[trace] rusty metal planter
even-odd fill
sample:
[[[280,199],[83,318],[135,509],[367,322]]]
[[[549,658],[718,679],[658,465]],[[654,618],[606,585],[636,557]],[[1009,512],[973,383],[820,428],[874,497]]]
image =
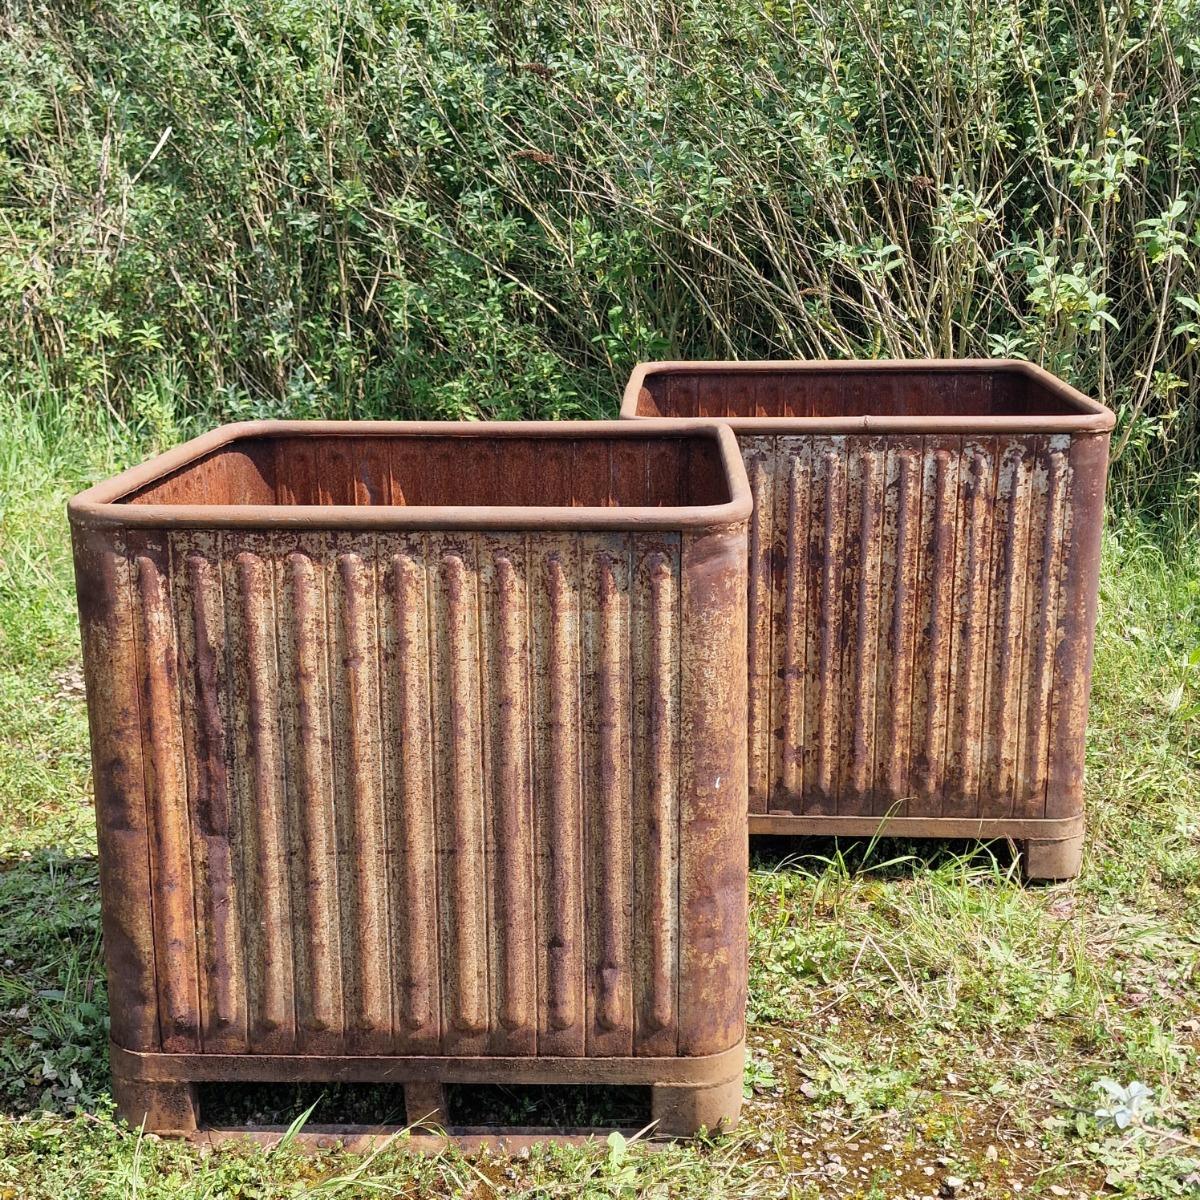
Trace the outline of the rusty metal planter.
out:
[[[1034,366],[1017,361],[650,363],[633,371],[622,405],[623,418],[724,418],[738,436],[755,500],[749,556],[749,787],[751,832],[954,837],[1010,837],[1024,845],[1026,873],[1034,878],[1069,878],[1079,869],[1083,822],[1083,755],[1096,609],[1100,532],[1112,413]]]
[[[70,503],[94,765],[116,1098],[125,1116],[161,1130],[192,1131],[198,1080],[387,1080],[406,1084],[411,1118],[445,1116],[440,1087],[449,1082],[647,1083],[664,1133],[734,1122],[740,1102],[746,973],[745,611],[748,486],[733,434],[713,423],[450,424],[261,422],[222,428],[81,494]]]

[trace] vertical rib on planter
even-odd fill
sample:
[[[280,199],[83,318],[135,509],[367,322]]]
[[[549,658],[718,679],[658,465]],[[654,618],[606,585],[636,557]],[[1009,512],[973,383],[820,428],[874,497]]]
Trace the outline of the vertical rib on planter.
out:
[[[164,1051],[198,1050],[200,1025],[187,774],[184,762],[178,670],[179,657],[171,592],[170,544],[165,533],[133,533],[128,544],[133,566],[140,710],[142,717],[142,755],[149,831],[152,896],[159,994],[159,1024]]]
[[[631,851],[629,749],[632,724],[629,703],[629,571],[627,542],[624,534],[583,542],[583,585],[589,612],[584,624],[584,669],[588,702],[584,711],[586,883],[588,998],[588,1055],[626,1055],[632,1053],[632,1008],[630,926],[632,892],[627,884]]]
[[[435,786],[439,831],[439,894],[452,902],[440,906],[443,974],[442,1052],[449,1054],[481,1054],[486,1048],[488,1023],[487,938],[481,696],[479,674],[479,625],[474,538],[470,536],[431,535],[433,614],[434,748],[436,765]]]
[[[334,780],[331,769],[333,741],[327,608],[328,573],[322,535],[301,535],[291,542],[281,537],[275,567],[279,610],[278,649],[283,705],[282,722],[284,757],[288,764],[294,816],[291,826],[292,941],[296,976],[296,1019],[299,1048],[316,1054],[340,1045],[344,1036],[343,980],[339,967],[342,950]]]
[[[539,1019],[537,1044],[539,1053],[579,1057],[585,1053],[585,994],[584,875],[580,689],[581,680],[580,557],[578,539],[565,534],[531,540],[531,556],[538,561],[533,575],[541,581],[535,593],[534,686],[535,695],[534,748],[535,827],[537,838],[537,898]]]
[[[678,535],[637,536],[633,540],[632,568],[633,806],[631,817],[633,860],[633,929],[643,940],[643,953],[635,957],[634,994],[640,998],[634,1017],[634,1052],[640,1055],[675,1054],[678,1047],[678,997],[676,993],[679,946],[674,912],[679,886],[679,760],[680,564]]]
[[[252,534],[226,539],[231,558],[225,571],[227,638],[231,668],[230,698],[233,727],[234,799],[240,826],[235,834],[240,853],[237,868],[242,902],[241,923],[244,930],[249,1046],[258,1053],[288,1053],[296,1047],[290,884],[288,861],[290,837],[279,711],[280,697],[276,652],[276,612],[270,535]]]
[[[211,1079],[399,1080],[414,1120],[444,1121],[446,1082],[649,1083],[659,1129],[675,1134],[737,1117],[746,972],[746,528],[751,496],[732,435],[715,426],[262,424],[219,430],[72,501],[97,780],[116,1093],[125,1116],[181,1132],[196,1124],[194,1083]],[[775,601],[772,588],[758,611],[768,647]]]
[[[219,535],[198,532],[172,535],[176,609],[179,618],[180,674],[183,691],[183,726],[193,828],[192,843],[197,929],[201,933],[199,971],[202,1044],[206,1050],[238,1052],[246,1051],[246,1003],[238,879],[233,856],[234,837],[231,828],[228,727],[228,673]]]
[[[390,919],[393,965],[395,1049],[397,1053],[431,1053],[438,1049],[441,1022],[435,794],[431,728],[430,628],[427,554],[421,533],[396,536],[391,554],[384,550],[383,586],[379,596],[380,623],[383,634],[383,733],[385,803],[388,819]]]
[[[490,864],[489,931],[488,945],[491,1005],[491,1052],[498,1054],[533,1054],[536,1049],[536,979],[533,932],[529,922],[533,904],[533,839],[527,567],[525,536],[481,538],[480,587],[486,598],[486,620],[482,621],[485,728],[485,775],[494,789],[488,806],[487,853]]]
[[[1027,875],[1053,879],[1077,872],[1082,833],[1082,758],[1098,578],[1098,552],[1111,412],[1027,363],[970,361],[650,364],[634,369],[621,407],[624,419],[724,417],[738,436],[756,501],[750,534],[747,739],[751,832],[1011,837],[1024,843]]]

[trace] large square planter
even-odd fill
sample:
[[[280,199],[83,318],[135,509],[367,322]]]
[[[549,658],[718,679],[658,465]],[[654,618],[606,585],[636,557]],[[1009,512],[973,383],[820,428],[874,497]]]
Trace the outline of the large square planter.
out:
[[[196,1127],[195,1084],[202,1081],[384,1080],[405,1084],[411,1118],[445,1119],[440,1087],[457,1082],[649,1084],[661,1132],[733,1124],[740,1104],[746,973],[745,608],[749,488],[732,433],[712,423],[451,424],[267,422],[224,427],[83,493],[70,503],[93,753],[116,1101],[126,1118],[168,1132]]]
[[[754,496],[749,558],[748,745],[750,832],[951,837],[1009,837],[1024,845],[1026,873],[1034,878],[1069,878],[1079,869],[1083,824],[1083,757],[1097,597],[1099,549],[1112,412],[1032,365],[1008,361],[680,363],[641,364],[628,382],[621,413],[624,418],[723,418],[738,436]]]

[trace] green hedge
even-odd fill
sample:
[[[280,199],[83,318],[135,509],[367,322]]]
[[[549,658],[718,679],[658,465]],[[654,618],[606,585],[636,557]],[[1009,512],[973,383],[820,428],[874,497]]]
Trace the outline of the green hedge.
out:
[[[612,412],[629,365],[645,357],[1017,355],[1041,361],[1120,411],[1118,490],[1132,500],[1200,502],[1195,350],[1200,341],[1200,3],[1032,3],[1025,0],[811,0],[807,3],[461,3],[414,0],[8,2],[0,19],[0,380],[7,389],[84,414],[106,408],[169,439],[180,421],[258,414],[589,416]]]

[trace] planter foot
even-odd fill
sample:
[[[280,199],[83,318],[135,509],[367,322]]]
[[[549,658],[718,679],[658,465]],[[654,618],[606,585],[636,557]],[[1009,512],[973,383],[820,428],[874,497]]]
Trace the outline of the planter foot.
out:
[[[197,1129],[197,1103],[195,1086],[190,1083],[154,1082],[113,1077],[113,1093],[119,1113],[131,1126],[138,1127],[143,1125],[147,1131],[163,1134],[193,1134]]]
[[[418,1082],[403,1085],[408,1126],[427,1130],[444,1128],[449,1124],[447,1103],[445,1089],[442,1084],[431,1082]]]
[[[653,1133],[658,1136],[681,1137],[689,1136],[704,1128],[711,1132],[728,1132],[737,1127],[742,1101],[742,1080],[740,1075],[735,1079],[713,1085],[652,1085],[652,1118],[656,1123]]]
[[[1022,844],[1022,862],[1025,878],[1030,881],[1050,881],[1072,879],[1079,874],[1082,861],[1083,833],[1059,840],[1045,840],[1029,839]]]

